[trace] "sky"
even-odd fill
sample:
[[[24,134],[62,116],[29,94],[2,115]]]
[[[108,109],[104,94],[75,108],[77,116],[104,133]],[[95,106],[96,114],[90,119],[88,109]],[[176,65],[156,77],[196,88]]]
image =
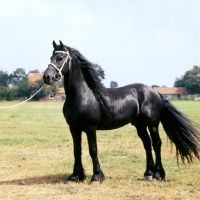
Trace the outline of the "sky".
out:
[[[110,81],[114,81],[118,83],[118,87],[133,83],[143,83],[150,86],[155,85],[173,87],[174,82],[177,77],[181,77],[186,71],[192,69],[194,65],[200,65],[200,0],[169,0],[165,1],[157,0],[59,0],[0,0],[0,69],[11,73],[18,68],[24,68],[27,74],[31,70],[37,69],[41,72],[45,71],[50,61],[50,57],[53,49],[52,42],[54,39],[58,44],[60,39],[65,44],[71,47],[78,49],[88,60],[101,66],[105,72],[105,79],[103,82],[106,87],[110,87]]]

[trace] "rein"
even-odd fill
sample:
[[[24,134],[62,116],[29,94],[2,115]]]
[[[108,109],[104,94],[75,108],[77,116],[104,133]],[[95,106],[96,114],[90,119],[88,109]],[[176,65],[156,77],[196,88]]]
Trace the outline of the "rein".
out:
[[[54,77],[54,80],[57,81],[62,77],[62,70],[66,62],[67,63],[69,59],[69,70],[71,67],[71,61],[72,59],[70,55],[68,50],[66,51],[55,51],[55,53],[63,53],[67,55],[67,56],[64,61],[60,69],[58,67],[57,68],[55,64],[51,63],[49,65],[53,66],[58,72],[57,73]]]

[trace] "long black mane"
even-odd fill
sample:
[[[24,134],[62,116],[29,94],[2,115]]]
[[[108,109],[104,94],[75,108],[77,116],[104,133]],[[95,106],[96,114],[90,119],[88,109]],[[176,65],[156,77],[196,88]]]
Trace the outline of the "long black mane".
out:
[[[91,62],[87,59],[76,49],[66,46],[65,46],[69,51],[72,58],[72,63],[80,68],[84,79],[87,84],[87,85],[93,92],[96,99],[99,103],[101,108],[104,112],[102,112],[108,116],[109,116],[109,108],[108,103],[105,97],[106,96],[108,95],[108,91],[107,89],[102,83],[96,70],[94,66],[94,63]]]

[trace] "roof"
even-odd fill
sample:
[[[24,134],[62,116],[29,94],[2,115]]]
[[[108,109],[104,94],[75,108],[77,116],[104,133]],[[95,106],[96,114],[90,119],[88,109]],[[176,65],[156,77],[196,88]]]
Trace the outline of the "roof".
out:
[[[32,84],[33,84],[37,81],[42,79],[43,75],[42,73],[29,73],[28,76],[28,81]]]
[[[58,93],[62,94],[66,92],[65,91],[64,88],[58,88],[58,89],[57,93],[60,94]]]
[[[184,87],[154,87],[153,89],[157,91],[158,93],[166,95],[174,94],[178,94],[187,95],[188,93],[186,88]]]

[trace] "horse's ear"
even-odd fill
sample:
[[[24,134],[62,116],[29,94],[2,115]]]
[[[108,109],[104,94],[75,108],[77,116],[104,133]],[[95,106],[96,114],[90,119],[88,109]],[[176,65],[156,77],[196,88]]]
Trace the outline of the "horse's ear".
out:
[[[64,45],[63,45],[62,41],[59,40],[61,49],[64,49]]]
[[[53,39],[53,44],[52,42],[54,49],[57,49],[58,46],[54,40]]]

